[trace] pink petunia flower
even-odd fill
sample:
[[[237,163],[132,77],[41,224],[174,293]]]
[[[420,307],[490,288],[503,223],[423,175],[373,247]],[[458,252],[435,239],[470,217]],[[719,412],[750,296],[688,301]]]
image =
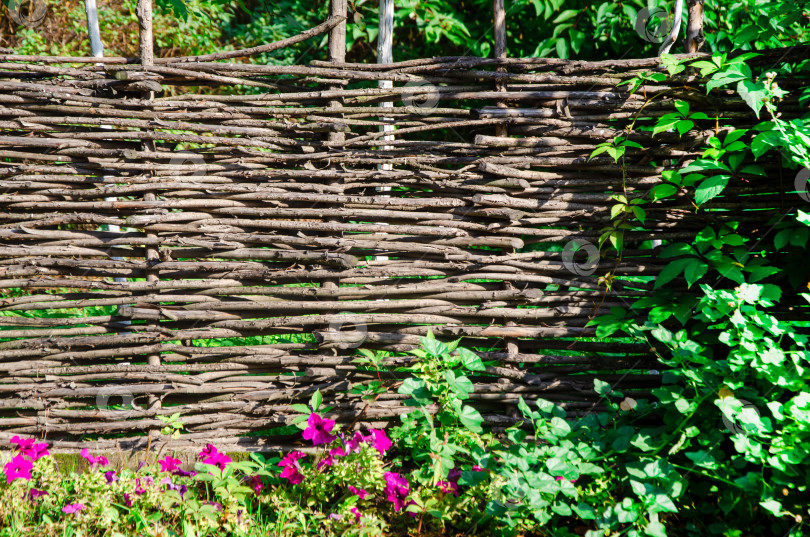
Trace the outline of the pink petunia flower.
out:
[[[356,488],[353,486],[349,485],[348,488],[353,494],[358,496],[360,500],[364,499],[368,496],[368,492],[364,489],[360,489]]]
[[[371,435],[373,437],[372,441],[372,445],[382,456],[392,445],[392,443],[383,429],[370,429]]]
[[[246,480],[251,488],[253,489],[256,495],[259,495],[263,489],[263,484],[261,476],[257,475],[252,475],[254,476],[247,477]]]
[[[160,472],[174,472],[179,468],[182,463],[181,459],[174,458],[170,456],[166,456],[164,459],[157,461],[161,468]]]
[[[386,499],[394,504],[394,508],[396,512],[400,511],[405,505],[404,503],[409,491],[409,485],[407,479],[394,472],[387,472],[383,475],[386,481]]]
[[[325,457],[320,461],[316,464],[316,469],[319,470],[323,467],[328,467],[333,465],[335,461],[335,457],[345,455],[344,450],[338,447],[330,450],[328,456]]]
[[[28,452],[27,455],[30,456],[32,461],[36,461],[45,456],[49,455],[47,448],[48,444],[44,442],[40,443],[35,443],[32,447]]]
[[[102,456],[97,457],[90,454],[89,449],[85,448],[81,450],[80,455],[87,460],[90,464],[92,469],[93,468],[98,465],[103,466],[108,466],[109,462],[107,458]]]
[[[350,510],[351,513],[354,514],[355,518],[355,523],[359,522],[360,518],[361,518],[361,514],[357,508],[356,507],[352,507]]]
[[[42,496],[48,495],[49,493],[47,492],[33,488],[31,489],[30,489],[28,493],[28,497],[30,500],[34,500]]]
[[[10,443],[17,444],[19,450],[29,449],[35,444],[35,439],[23,439],[17,435],[16,435],[11,438]]]
[[[202,463],[213,465],[222,470],[233,460],[226,455],[218,452],[208,457],[203,459]]]
[[[31,479],[31,471],[33,468],[33,463],[21,455],[17,455],[4,465],[4,471],[6,475],[7,483],[9,484],[17,479],[23,479],[27,481]]]
[[[288,454],[277,464],[285,469],[280,473],[280,477],[288,480],[292,484],[300,484],[303,480],[303,476],[300,472],[300,467],[298,460],[306,456],[304,453],[295,451]]]
[[[365,436],[360,431],[356,431],[351,439],[345,443],[346,449],[346,453],[355,453],[360,451],[360,444],[370,441],[373,437],[371,435]]]
[[[322,418],[317,413],[312,413],[309,417],[307,426],[302,435],[304,439],[311,440],[315,446],[330,443],[335,440],[336,436],[331,434],[335,424],[334,420]]]
[[[72,514],[80,511],[84,509],[85,509],[85,505],[84,505],[80,503],[75,503],[77,504],[69,504],[62,508],[62,512],[68,514]]]

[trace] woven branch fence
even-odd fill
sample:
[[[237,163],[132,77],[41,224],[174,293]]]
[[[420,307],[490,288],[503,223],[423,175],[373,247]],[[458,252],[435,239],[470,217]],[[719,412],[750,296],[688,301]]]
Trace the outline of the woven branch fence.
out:
[[[703,140],[721,123],[746,128],[757,122],[744,102],[730,95],[706,97],[686,75],[630,94],[622,83],[641,72],[661,71],[657,58],[593,63],[533,58],[434,58],[383,65],[323,62],[287,67],[219,62],[228,56],[135,62],[125,58],[0,57],[0,439],[16,434],[48,438],[57,450],[75,448],[81,439],[95,439],[97,449],[133,449],[166,442],[159,417],[179,412],[187,432],[167,447],[187,451],[212,440],[228,450],[287,449],[289,441],[271,433],[295,417],[290,404],[305,402],[319,388],[341,422],[379,425],[409,410],[395,389],[406,373],[384,372],[389,390],[370,403],[347,391],[352,385],[378,379],[375,371],[359,371],[351,361],[359,347],[392,352],[384,363],[391,369],[408,363],[400,353],[414,348],[428,331],[476,350],[493,365],[477,377],[473,401],[495,427],[514,424],[516,399],[541,397],[563,403],[575,414],[594,409],[593,378],[598,377],[639,398],[659,383],[659,366],[650,348],[622,340],[597,340],[588,320],[648,294],[654,278],[666,264],[647,242],[688,239],[709,222],[744,217],[744,232],[759,229],[781,209],[785,187],[774,159],[767,177],[731,185],[701,218],[686,197],[646,205],[646,231],[627,231],[623,256],[607,251],[586,260],[610,219],[611,195],[622,192],[622,170],[606,155],[588,159],[595,146],[620,134],[639,115],[636,127],[649,127],[679,99],[711,117],[686,136],[633,129],[629,137],[646,148],[628,150],[624,182],[631,197],[647,197],[665,169],[676,169],[697,157]],[[786,116],[798,115],[799,105],[789,99],[780,106]],[[596,279],[614,269],[617,277],[609,290]],[[341,28],[338,16],[308,35]],[[573,241],[584,251],[565,259],[562,249]],[[755,62],[775,62],[785,50],[765,53]],[[644,108],[646,96],[664,94]]]

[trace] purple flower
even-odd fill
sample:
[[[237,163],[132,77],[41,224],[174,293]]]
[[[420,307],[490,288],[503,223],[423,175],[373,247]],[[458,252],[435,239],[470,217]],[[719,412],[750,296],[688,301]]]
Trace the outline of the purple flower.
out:
[[[146,492],[145,488],[142,487],[142,483],[140,478],[136,478],[135,483],[136,481],[136,487],[134,491],[134,492],[138,497]],[[147,482],[146,478],[144,478],[144,482]],[[151,484],[151,481],[150,483],[147,484]]]
[[[303,433],[303,438],[312,441],[314,446],[331,443],[337,437],[331,434],[336,421],[322,418],[316,412],[309,415],[308,426]]]
[[[179,468],[173,472],[173,475],[187,477],[193,477],[195,476],[199,473],[193,470],[191,471],[185,471]]]
[[[8,463],[5,464],[4,469],[7,481],[8,484],[17,479],[23,479],[27,481],[31,479],[31,471],[33,468],[33,463],[21,455],[17,455],[11,459]]]
[[[42,496],[50,494],[47,492],[33,488],[28,491],[28,496],[30,500],[34,500]]]
[[[125,504],[127,507],[131,507],[133,503],[129,494],[128,493],[124,493],[124,496]]]
[[[405,506],[404,502],[407,497],[409,490],[409,485],[407,479],[394,472],[387,472],[383,475],[386,481],[386,499],[394,504],[394,508],[397,512]]]
[[[176,491],[180,493],[181,499],[184,499],[184,495],[187,491],[187,485],[175,485],[170,477],[166,477],[159,483],[162,484],[167,485],[167,490],[171,490]]]
[[[359,511],[356,507],[352,507],[349,511],[355,515],[355,523],[359,522],[359,521],[361,517],[361,513]]]
[[[161,468],[160,472],[173,472],[177,470],[183,462],[181,460],[167,455],[164,459],[157,461]]]
[[[202,503],[206,505],[212,505],[218,511],[222,511],[223,509],[222,505],[216,502],[212,501],[206,501]]]
[[[108,485],[118,481],[119,479],[115,471],[110,470],[110,471],[105,472],[105,477],[107,481]]]
[[[336,520],[341,520],[343,517],[343,515],[335,513],[330,513],[328,517],[329,519]]]
[[[62,512],[68,514],[72,514],[82,510],[86,508],[85,507],[84,505],[80,503],[75,503],[77,504],[69,504],[62,508]]]
[[[368,492],[364,489],[360,489],[350,485],[348,487],[351,492],[355,495],[359,497],[360,501],[364,499],[368,496]]]
[[[108,466],[109,462],[107,458],[102,456],[96,457],[90,454],[89,450],[86,448],[81,450],[80,455],[87,460],[90,464],[92,469],[93,468],[98,465],[103,466]]]
[[[370,429],[372,440],[372,446],[377,449],[380,455],[384,455],[387,450],[392,446],[392,443],[383,429]]]

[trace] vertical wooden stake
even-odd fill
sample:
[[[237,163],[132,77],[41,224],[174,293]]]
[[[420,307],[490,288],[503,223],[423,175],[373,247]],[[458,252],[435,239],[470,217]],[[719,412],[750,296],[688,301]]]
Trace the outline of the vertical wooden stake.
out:
[[[690,53],[698,52],[705,41],[703,31],[704,17],[703,19],[704,0],[687,0],[688,16],[688,20],[684,45],[685,52]]]
[[[379,15],[379,30],[378,34],[377,59],[377,64],[389,64],[393,62],[393,34],[394,0],[380,0]],[[382,117],[381,120],[386,123],[380,128],[384,132],[394,132],[393,118]],[[393,88],[393,81],[387,80],[380,80],[378,84],[378,88],[388,89]],[[392,164],[386,163],[378,166],[379,170],[388,171],[393,170]],[[385,101],[380,103],[380,108],[393,108],[393,101]],[[384,261],[388,260],[388,256],[375,256],[374,260]],[[394,139],[394,135],[386,135],[382,137],[384,141],[390,141]],[[376,187],[379,192],[390,191],[390,187]],[[392,149],[388,144],[381,147],[384,151]]]
[[[138,0],[137,9],[137,15],[139,23],[140,51],[140,58],[142,66],[147,67],[154,65],[152,21],[152,0]],[[147,245],[146,252],[146,262],[148,266],[160,262],[159,253],[156,248]],[[158,272],[152,269],[146,269],[146,282],[153,283],[159,281]],[[148,355],[148,365],[153,366],[160,366],[160,354]],[[153,141],[144,142],[143,150],[155,153],[156,149]],[[160,407],[160,400],[153,396],[149,400],[149,408]],[[152,191],[143,195],[144,201],[155,201],[156,197]],[[150,91],[144,94],[143,99],[152,100],[155,95]],[[153,239],[158,236],[153,233],[146,233],[147,238]],[[160,321],[154,321],[153,325],[156,329]]]
[[[507,59],[506,39],[505,11],[504,0],[493,0],[494,30],[494,55],[497,60],[503,60]],[[496,136],[507,136],[508,134],[506,125],[496,125],[495,130]],[[498,79],[496,83],[496,90],[499,92],[506,92],[506,83]],[[506,66],[498,66],[495,72],[506,73]],[[500,101],[496,104],[500,108],[507,108],[506,104]]]
[[[328,42],[329,50],[329,60],[334,63],[345,63],[346,53],[346,32],[347,24],[346,20],[348,9],[348,5],[347,0],[331,0],[330,5],[330,17],[344,17],[344,20],[330,30]],[[342,144],[345,140],[345,133],[341,132],[329,132],[329,142],[337,144]],[[323,288],[332,289],[337,289],[339,286],[339,280],[336,279],[332,280],[324,280],[321,285]],[[343,105],[342,99],[329,101],[328,107],[332,108],[337,108]],[[337,179],[330,182],[333,184],[339,184],[341,180]],[[339,86],[331,86],[330,89],[336,90],[342,88]],[[338,169],[337,165],[332,167]]]

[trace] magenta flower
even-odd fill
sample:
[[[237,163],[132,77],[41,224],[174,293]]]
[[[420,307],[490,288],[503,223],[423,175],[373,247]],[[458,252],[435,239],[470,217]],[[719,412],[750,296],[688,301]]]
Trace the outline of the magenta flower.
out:
[[[11,459],[8,463],[5,464],[4,469],[7,481],[8,484],[17,479],[23,479],[27,481],[31,479],[31,471],[33,468],[33,463],[21,455],[17,455]]]
[[[171,490],[179,492],[182,500],[184,497],[184,495],[187,491],[187,485],[175,485],[170,477],[166,477],[161,480],[160,484],[167,485],[167,490]]]
[[[207,444],[206,448],[197,455],[202,459],[202,463],[213,465],[222,470],[226,467],[228,463],[232,462],[232,459],[224,454],[219,452],[212,444]]]
[[[353,494],[358,496],[360,500],[364,499],[368,496],[368,492],[364,489],[360,489],[356,488],[352,485],[348,486],[349,489]]]
[[[407,497],[409,490],[409,485],[407,479],[394,472],[386,472],[384,475],[386,482],[386,499],[394,504],[394,508],[397,512],[405,506],[405,500]]]
[[[296,451],[288,454],[277,464],[285,469],[280,473],[280,477],[288,480],[292,484],[300,484],[303,480],[303,476],[300,472],[300,465],[297,461],[305,456],[305,453]]]
[[[77,504],[69,504],[62,508],[62,512],[68,514],[72,514],[80,511],[86,508],[85,507],[84,505],[80,503],[75,503]]]
[[[219,453],[215,446],[211,444],[207,444],[206,446],[198,455],[199,459],[204,459],[209,458]]]
[[[32,461],[38,460],[43,457],[49,455],[47,448],[48,444],[44,442],[40,443],[35,443],[29,451],[27,456],[30,456]]]
[[[115,471],[110,470],[110,471],[105,472],[105,478],[108,484],[108,485],[113,483],[119,481],[119,477],[117,476]]]
[[[161,468],[160,472],[174,472],[179,468],[182,463],[181,459],[174,458],[170,456],[166,456],[164,459],[157,461]]]
[[[19,451],[19,455],[25,456],[30,458],[32,462],[37,460],[49,454],[47,450],[47,443],[44,442],[40,443],[35,443],[35,439],[23,439],[16,435],[9,441],[13,444],[17,444]]]
[[[253,489],[256,495],[259,495],[263,489],[263,484],[261,476],[257,475],[252,475],[254,476],[247,477],[246,480],[251,488]]]
[[[372,446],[377,449],[380,455],[384,455],[387,450],[392,446],[392,443],[383,429],[370,429],[372,440]]]
[[[103,466],[108,466],[109,462],[107,458],[102,456],[96,457],[90,454],[89,449],[85,448],[81,450],[80,455],[87,460],[90,464],[92,469],[93,468],[98,465]]]
[[[317,463],[316,469],[319,470],[324,466],[328,467],[333,465],[335,461],[335,457],[345,455],[343,449],[339,448],[334,448],[329,451],[329,455],[325,457]]]
[[[353,436],[346,444],[346,453],[355,453],[360,451],[360,444],[370,441],[373,437],[371,435],[367,436],[364,435],[358,431],[356,431]]]
[[[28,496],[30,500],[34,500],[42,496],[50,494],[47,492],[33,488],[28,491]]]
[[[16,435],[11,438],[10,443],[16,444],[21,451],[32,448],[34,443],[35,443],[35,439],[23,439],[17,435]]]
[[[355,515],[355,523],[359,522],[359,521],[361,517],[361,513],[359,511],[356,507],[352,507],[349,511]]]
[[[486,470],[482,468],[479,466],[476,465],[472,466],[472,471],[479,472],[485,471]]]
[[[331,434],[336,421],[322,418],[316,412],[309,415],[308,426],[304,431],[302,435],[304,439],[311,440],[315,446],[330,443],[335,440],[336,436]]]
[[[136,487],[134,491],[134,492],[138,497],[146,492],[146,489],[142,487],[141,480],[140,478],[136,478],[135,483],[136,481]],[[143,480],[146,481],[146,479]]]
[[[556,476],[555,479],[555,481],[561,481],[565,479],[563,476]],[[572,483],[574,483],[578,480],[576,479],[575,479],[568,480]]]
[[[461,471],[455,468],[448,473],[448,477],[446,481],[441,481],[437,482],[437,486],[441,488],[442,492],[446,494],[451,491],[457,497],[459,488],[458,483],[461,475]]]
[[[130,507],[134,504],[133,503],[129,494],[128,493],[124,493],[125,506]]]

